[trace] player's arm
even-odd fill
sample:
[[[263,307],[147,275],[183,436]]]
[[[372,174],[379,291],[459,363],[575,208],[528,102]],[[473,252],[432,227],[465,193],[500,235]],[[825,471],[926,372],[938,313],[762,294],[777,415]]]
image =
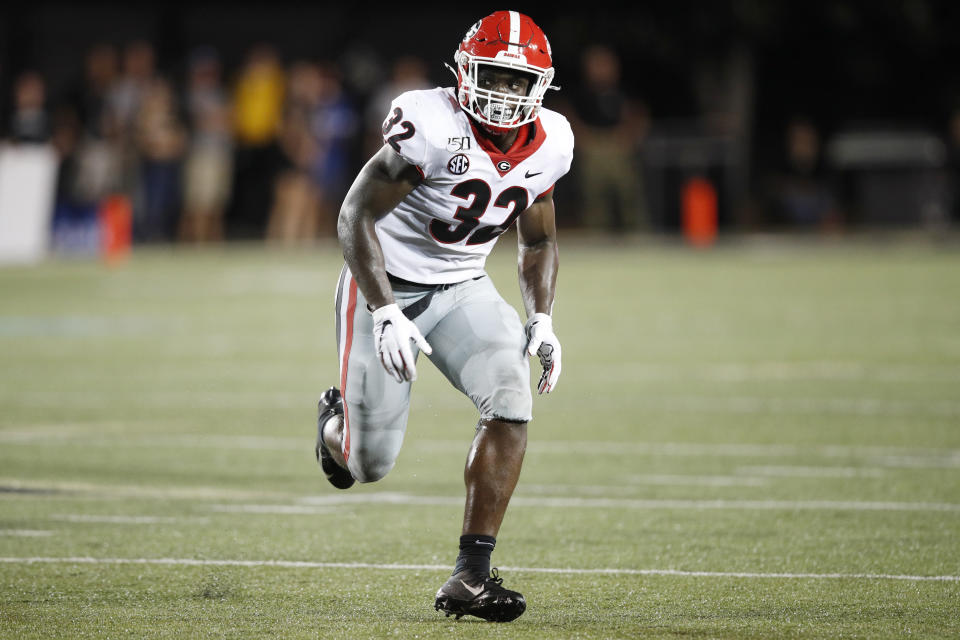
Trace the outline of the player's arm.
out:
[[[556,237],[555,210],[551,192],[537,199],[518,219],[518,239],[519,245],[518,268],[521,293],[527,316],[531,317],[538,312],[550,315],[554,299],[559,258]]]
[[[527,339],[527,351],[529,355],[538,354],[543,371],[538,387],[538,393],[550,392],[555,386],[561,370],[561,355],[560,344],[553,331],[551,314],[554,300],[559,259],[556,235],[555,210],[551,192],[539,197],[518,219],[518,239],[519,245],[518,270],[521,293],[528,319],[525,328]]]
[[[384,145],[365,165],[351,186],[344,200],[338,220],[338,236],[346,263],[373,312],[375,343],[382,363],[387,372],[399,382],[416,379],[416,371],[410,345],[412,339],[425,353],[430,354],[432,350],[415,325],[404,316],[396,304],[386,272],[383,252],[375,231],[375,222],[389,212],[420,183],[422,177],[418,169],[394,152],[390,146]]]
[[[338,236],[345,260],[362,293],[373,310],[395,302],[386,273],[382,249],[375,232],[375,222],[390,211],[419,184],[422,178],[416,167],[408,163],[385,144],[364,166],[352,184],[342,204],[338,220]]]

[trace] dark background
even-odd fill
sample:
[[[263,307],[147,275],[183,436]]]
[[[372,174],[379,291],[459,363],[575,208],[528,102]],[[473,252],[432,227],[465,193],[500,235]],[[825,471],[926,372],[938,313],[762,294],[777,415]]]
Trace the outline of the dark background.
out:
[[[46,77],[51,102],[66,94],[81,77],[84,51],[95,42],[123,43],[144,37],[156,46],[158,69],[175,80],[184,73],[188,54],[195,46],[210,45],[219,50],[227,73],[238,66],[253,43],[270,42],[289,60],[301,58],[330,60],[358,72],[346,75],[374,85],[391,58],[410,52],[423,57],[436,84],[453,84],[445,68],[468,25],[497,8],[517,9],[531,15],[547,33],[553,46],[558,83],[568,92],[576,90],[578,57],[585,46],[599,41],[613,47],[623,60],[625,90],[646,103],[655,128],[702,117],[709,97],[697,89],[698,78],[722,75],[722,62],[735,51],[744,56],[751,86],[746,142],[749,160],[744,179],[751,184],[780,156],[784,123],[799,114],[814,119],[825,136],[862,126],[924,131],[945,137],[950,114],[960,108],[960,2],[927,0],[841,0],[803,3],[736,0],[728,2],[647,2],[623,6],[596,2],[571,5],[523,2],[507,7],[459,3],[439,5],[268,2],[124,3],[117,2],[85,3],[30,2],[0,9],[0,93],[4,110],[9,107],[11,80],[21,70],[36,69]],[[359,94],[371,89],[348,82],[348,87]],[[730,208],[723,210],[725,224],[734,223]]]
[[[942,128],[949,111],[960,104],[960,81],[956,69],[960,54],[960,2],[925,0],[889,0],[788,3],[742,0],[730,2],[646,2],[639,6],[612,6],[606,3],[582,3],[578,7],[548,3],[517,3],[516,8],[530,14],[545,29],[553,45],[559,82],[568,84],[577,66],[576,54],[588,43],[603,42],[614,46],[625,61],[625,84],[648,102],[655,117],[691,116],[697,109],[690,84],[694,72],[737,44],[745,45],[753,54],[756,79],[756,131],[775,130],[781,120],[797,110],[816,115],[830,129],[858,119],[884,119]],[[95,41],[122,43],[140,37],[156,43],[160,68],[170,74],[182,72],[188,52],[195,46],[209,44],[219,48],[228,67],[237,65],[252,42],[271,41],[288,57],[320,57],[339,61],[370,49],[385,58],[411,52],[427,58],[438,83],[450,79],[441,62],[449,60],[467,26],[493,9],[472,4],[420,6],[413,12],[401,3],[389,5],[358,3],[336,6],[276,1],[268,3],[233,2],[161,3],[66,3],[32,2],[0,9],[0,77],[7,97],[11,75],[31,67],[44,72],[54,94],[80,76],[83,51]]]

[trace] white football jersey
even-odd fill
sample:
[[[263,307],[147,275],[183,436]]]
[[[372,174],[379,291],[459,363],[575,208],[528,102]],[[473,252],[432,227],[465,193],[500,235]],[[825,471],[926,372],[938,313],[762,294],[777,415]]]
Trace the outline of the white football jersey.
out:
[[[523,128],[516,143],[504,154],[476,133],[469,117],[459,105],[453,88],[408,91],[395,99],[383,126],[384,141],[423,174],[423,182],[375,225],[383,251],[386,269],[390,274],[412,282],[438,284],[458,282],[484,274],[484,263],[498,237],[540,196],[551,190],[555,182],[570,170],[573,151],[573,135],[567,119],[557,112],[541,108],[538,120]]]

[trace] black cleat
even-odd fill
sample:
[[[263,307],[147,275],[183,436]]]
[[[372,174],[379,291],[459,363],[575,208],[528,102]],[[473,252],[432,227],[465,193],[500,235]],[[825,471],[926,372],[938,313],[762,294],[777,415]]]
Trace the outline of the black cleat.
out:
[[[457,620],[464,615],[472,615],[493,622],[510,622],[525,612],[526,604],[523,595],[502,587],[502,580],[495,567],[489,577],[463,570],[451,576],[436,594],[435,610],[446,612],[446,616],[455,615]]]
[[[329,482],[338,489],[347,489],[356,482],[349,471],[337,464],[331,455],[323,439],[323,428],[327,421],[334,416],[344,414],[342,397],[337,387],[331,387],[322,394],[318,404],[318,417],[317,438],[315,452],[318,461]]]

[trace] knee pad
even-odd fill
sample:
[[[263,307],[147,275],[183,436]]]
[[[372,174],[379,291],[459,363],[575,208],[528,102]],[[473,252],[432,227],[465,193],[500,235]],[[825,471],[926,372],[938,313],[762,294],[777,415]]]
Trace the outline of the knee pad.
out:
[[[526,423],[532,419],[532,397],[528,388],[509,387],[496,389],[490,400],[488,408],[482,412],[482,418],[499,420],[516,423]]]
[[[519,364],[514,361],[507,366],[497,367],[491,388],[487,390],[487,396],[481,404],[481,417],[499,419],[511,422],[529,422],[532,417],[532,395],[530,390],[529,369],[525,361]]]
[[[407,412],[394,413],[390,415],[364,415],[358,411],[362,418],[358,419],[352,413],[349,421],[350,449],[347,459],[348,469],[356,480],[362,483],[373,482],[381,479],[392,469],[401,449],[406,426]]]
[[[348,467],[351,474],[358,482],[363,483],[375,482],[386,476],[393,467],[395,463],[395,458],[384,457],[377,454],[377,452],[370,452],[361,450],[352,451],[348,463]]]
[[[532,397],[530,389],[529,366],[525,358],[519,358],[512,349],[497,351],[487,356],[482,375],[476,379],[484,383],[473,388],[477,395],[474,399],[482,418],[500,419],[511,422],[529,422],[532,417]]]

